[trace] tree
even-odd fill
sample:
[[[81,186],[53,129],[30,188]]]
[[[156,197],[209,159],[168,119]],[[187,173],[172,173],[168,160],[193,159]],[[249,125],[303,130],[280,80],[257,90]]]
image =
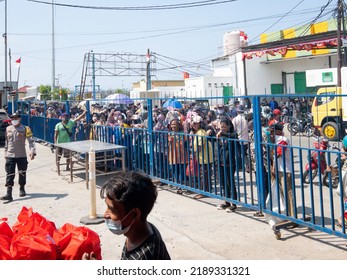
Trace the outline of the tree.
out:
[[[41,94],[41,99],[44,100],[68,100],[69,89],[65,88],[55,88],[52,92],[51,90],[51,86],[49,85],[40,85],[39,89]]]
[[[40,85],[39,90],[39,91],[41,95],[41,100],[50,100],[51,98],[51,86],[49,85]]]

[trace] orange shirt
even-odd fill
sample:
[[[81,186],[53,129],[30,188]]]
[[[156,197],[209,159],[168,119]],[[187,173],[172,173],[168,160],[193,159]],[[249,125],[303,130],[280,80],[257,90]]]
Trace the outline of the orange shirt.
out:
[[[179,164],[188,163],[187,151],[184,147],[184,144],[186,140],[186,137],[182,135],[169,135],[168,138],[168,158],[169,164]]]

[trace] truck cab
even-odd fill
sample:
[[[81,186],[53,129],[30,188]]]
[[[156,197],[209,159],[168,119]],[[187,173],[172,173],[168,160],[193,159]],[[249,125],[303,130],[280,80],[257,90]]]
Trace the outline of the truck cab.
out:
[[[338,141],[346,134],[347,122],[347,67],[341,67],[341,87],[338,87],[338,68],[330,68],[306,70],[306,86],[308,87],[317,89],[317,93],[313,101],[311,112],[313,119],[313,124],[321,133],[321,135],[332,141]]]
[[[341,136],[342,112],[342,105],[341,88],[335,87],[323,87],[318,89],[317,94],[313,101],[312,105],[311,112],[313,119],[313,123],[315,127],[321,130],[321,134],[326,138],[332,141],[337,141]]]

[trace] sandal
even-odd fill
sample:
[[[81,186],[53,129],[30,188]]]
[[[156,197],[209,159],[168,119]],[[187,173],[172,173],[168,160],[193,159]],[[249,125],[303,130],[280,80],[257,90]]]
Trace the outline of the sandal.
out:
[[[232,213],[233,212],[237,209],[237,205],[235,204],[230,205],[232,206],[227,207],[226,211],[229,213]]]
[[[201,194],[196,194],[198,195],[194,196],[194,199],[198,199],[205,198],[205,196]]]
[[[335,222],[336,226],[337,226],[341,228],[342,228],[342,224],[340,220],[341,219],[337,219]]]
[[[264,215],[261,211],[257,211],[257,212],[253,214],[253,216],[258,217],[264,217]]]

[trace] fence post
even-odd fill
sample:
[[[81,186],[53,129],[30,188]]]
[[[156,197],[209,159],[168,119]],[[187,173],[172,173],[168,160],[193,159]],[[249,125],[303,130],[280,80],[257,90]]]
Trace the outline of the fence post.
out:
[[[48,124],[47,119],[47,102],[45,99],[44,104],[43,120],[43,125],[44,131],[43,140],[46,141],[47,141],[47,128]]]
[[[147,97],[148,123],[148,138],[150,142],[149,144],[150,166],[150,176],[153,176],[154,172],[154,152],[153,133],[153,112],[152,99],[148,98]]]
[[[258,195],[259,211],[262,211],[265,205],[264,190],[264,176],[265,176],[263,168],[264,163],[263,162],[263,153],[261,141],[262,143],[262,136],[261,113],[260,101],[260,97],[255,96],[253,99],[253,116],[260,116],[257,118],[253,117],[254,135],[255,150],[256,160],[256,177],[257,183],[258,189],[257,187]]]

